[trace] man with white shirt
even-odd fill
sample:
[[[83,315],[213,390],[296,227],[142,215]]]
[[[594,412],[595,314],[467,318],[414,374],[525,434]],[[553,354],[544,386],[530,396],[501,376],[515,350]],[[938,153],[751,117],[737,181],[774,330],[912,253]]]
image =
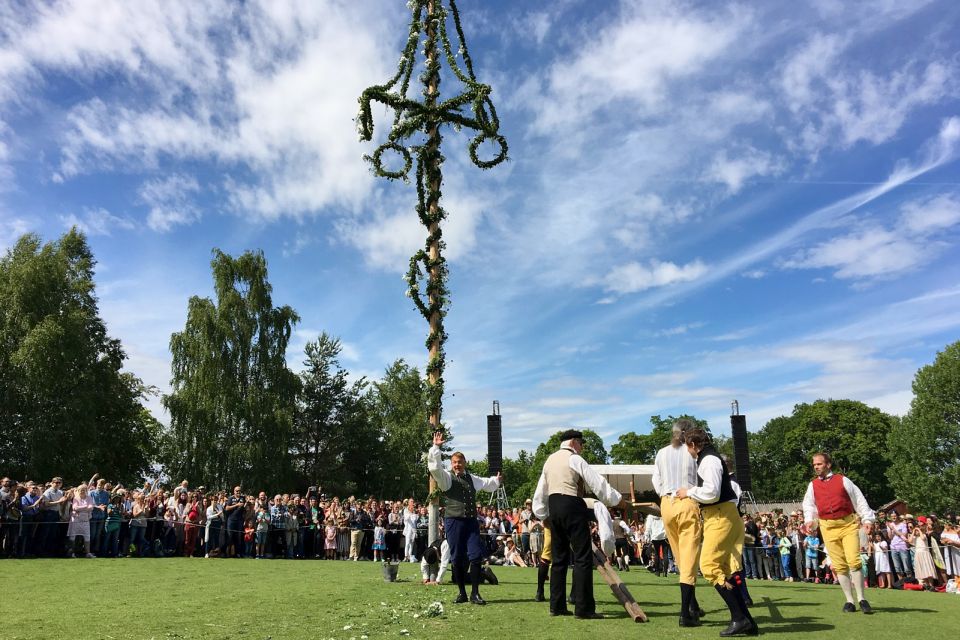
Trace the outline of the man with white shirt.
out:
[[[816,477],[809,483],[803,501],[804,518],[808,530],[814,530],[818,525],[835,574],[846,598],[843,612],[856,612],[853,591],[864,614],[873,614],[872,609],[863,594],[863,578],[860,555],[859,517],[868,535],[872,532],[872,527],[875,517],[860,489],[847,477],[832,472],[832,459],[828,453],[818,452],[812,456],[812,464]]]
[[[444,470],[440,446],[445,442],[443,432],[437,430],[433,437],[433,445],[428,453],[428,468],[438,487],[444,494],[445,511],[444,530],[454,568],[453,575],[460,591],[455,603],[467,602],[465,583],[468,567],[472,588],[470,600],[473,604],[486,605],[479,592],[481,577],[481,563],[486,554],[481,539],[476,507],[476,492],[480,490],[494,493],[499,487],[503,478],[499,472],[496,477],[482,478],[474,476],[466,471],[466,458],[460,451],[451,455],[451,471]]]
[[[561,448],[550,456],[544,465],[533,500],[534,514],[543,519],[549,517],[551,533],[550,615],[570,615],[566,603],[566,572],[570,563],[572,546],[574,567],[572,591],[575,605],[574,616],[583,619],[603,618],[595,609],[592,575],[594,564],[589,522],[595,514],[588,509],[584,498],[588,489],[606,506],[621,506],[622,495],[610,486],[580,455],[583,447],[583,434],[573,429],[561,433]]]
[[[655,460],[655,467],[652,479],[654,489],[661,498],[661,515],[669,544],[678,567],[681,596],[681,608],[679,625],[683,627],[694,627],[700,625],[699,619],[704,613],[697,602],[695,592],[698,561],[702,539],[702,529],[699,505],[688,497],[680,498],[675,494],[681,489],[688,489],[697,486],[696,463],[684,445],[684,433],[697,427],[691,419],[681,418],[673,423],[671,443],[658,451]]]

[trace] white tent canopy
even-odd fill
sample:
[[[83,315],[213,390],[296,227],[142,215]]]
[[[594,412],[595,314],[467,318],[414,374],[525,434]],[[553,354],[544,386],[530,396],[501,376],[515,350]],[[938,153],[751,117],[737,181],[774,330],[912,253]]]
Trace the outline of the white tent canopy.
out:
[[[609,484],[618,491],[628,500],[630,499],[630,482],[634,483],[634,489],[638,499],[644,492],[653,491],[652,477],[655,469],[654,465],[589,465],[606,479]]]

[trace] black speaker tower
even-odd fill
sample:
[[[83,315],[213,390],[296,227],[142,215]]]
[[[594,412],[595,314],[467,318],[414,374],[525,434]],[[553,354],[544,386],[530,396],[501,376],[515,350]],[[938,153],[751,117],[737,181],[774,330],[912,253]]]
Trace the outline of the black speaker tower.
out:
[[[488,474],[495,475],[502,470],[502,424],[498,401],[493,401],[493,407],[492,414],[487,416],[488,454]]]
[[[731,429],[733,442],[736,479],[742,490],[752,492],[752,486],[746,420],[746,416],[739,413],[739,405],[735,400],[732,404]]]

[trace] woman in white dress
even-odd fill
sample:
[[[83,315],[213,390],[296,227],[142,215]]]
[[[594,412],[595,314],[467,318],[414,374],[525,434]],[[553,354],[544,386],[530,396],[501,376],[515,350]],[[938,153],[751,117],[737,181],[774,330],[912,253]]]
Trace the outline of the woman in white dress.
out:
[[[872,551],[874,559],[875,572],[877,576],[878,588],[892,589],[891,570],[889,552],[889,545],[880,533],[878,532],[874,534],[872,544]]]
[[[957,578],[960,574],[960,534],[955,526],[947,521],[940,539],[943,546],[943,552],[945,563],[945,570],[948,577]]]
[[[404,554],[406,562],[418,562],[414,554],[415,544],[416,527],[418,516],[415,505],[414,499],[410,498],[407,502],[407,506],[402,515],[403,525],[403,533],[405,540],[405,550]]]
[[[913,529],[909,537],[909,541],[914,547],[914,574],[916,579],[926,588],[933,589],[933,580],[936,578],[936,570],[930,550],[928,546],[927,537],[922,528],[918,526]]]

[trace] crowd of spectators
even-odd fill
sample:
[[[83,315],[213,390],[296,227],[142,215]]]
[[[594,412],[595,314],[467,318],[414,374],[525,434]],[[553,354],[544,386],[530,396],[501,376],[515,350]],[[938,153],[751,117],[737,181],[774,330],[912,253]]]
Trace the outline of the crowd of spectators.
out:
[[[395,561],[418,562],[427,547],[429,520],[427,507],[411,498],[400,500],[328,496],[311,486],[305,494],[247,494],[238,485],[230,492],[194,488],[185,480],[172,488],[147,482],[137,490],[115,485],[95,475],[87,482],[65,489],[59,476],[44,484],[3,479],[0,488],[0,556],[12,558],[55,557],[162,557],[173,556]],[[940,519],[934,514],[919,517],[880,512],[871,536],[861,533],[861,553],[870,587],[944,590],[960,581],[960,523],[955,515]],[[835,581],[826,552],[816,530],[808,531],[800,512],[745,514],[744,570],[748,579],[796,581],[829,584]],[[478,504],[478,517],[492,564],[531,567],[539,565],[544,539],[543,523],[535,517],[529,499],[523,506],[507,510]],[[610,560],[623,570],[641,565],[663,577],[676,570],[662,524],[657,517],[628,521],[615,514],[616,551]]]
[[[952,515],[941,518],[934,514],[916,516],[892,511],[878,514],[871,536],[861,529],[860,552],[868,585],[882,588],[909,588],[929,590],[947,590],[951,580],[955,590],[960,569],[960,520]],[[815,583],[835,583],[830,560],[817,530],[808,530],[799,511],[790,514],[772,513],[744,516],[745,530],[744,566],[748,579],[800,581]]]
[[[11,558],[60,557],[166,557],[171,556],[274,559],[376,560],[418,562],[427,546],[429,521],[427,507],[411,498],[400,500],[328,496],[311,486],[305,494],[247,494],[239,485],[230,492],[192,488],[186,479],[172,488],[147,482],[136,490],[116,485],[95,475],[87,482],[66,489],[60,476],[42,484],[31,481],[19,483],[5,477],[0,488],[0,556]],[[543,543],[542,528],[528,508],[500,509],[478,504],[479,516],[492,563],[525,566],[535,562]]]

